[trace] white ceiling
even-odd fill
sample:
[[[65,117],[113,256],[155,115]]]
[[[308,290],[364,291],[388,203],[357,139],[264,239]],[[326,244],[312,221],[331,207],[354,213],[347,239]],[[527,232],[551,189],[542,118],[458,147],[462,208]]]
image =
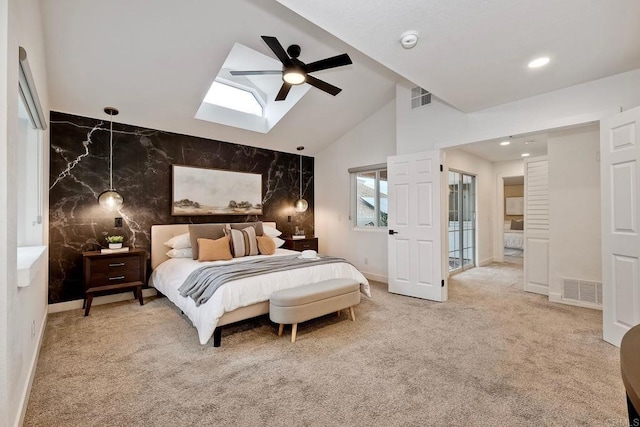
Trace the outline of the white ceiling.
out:
[[[58,0],[42,2],[50,105],[52,110],[105,119],[103,108],[108,105],[117,107],[121,112],[115,121],[156,129],[296,153],[296,146],[306,145],[305,153],[312,155],[339,138],[360,122],[394,98],[397,75],[273,0],[236,0],[232,1],[168,0],[141,1],[123,0]],[[277,36],[284,47],[296,43],[303,49],[299,59],[309,62],[346,52],[352,57],[354,65],[314,73],[317,77],[344,89],[336,98],[312,88],[267,135],[198,120],[193,117],[234,43],[238,42],[266,55],[275,56],[262,40],[261,35]]]
[[[400,2],[379,0],[244,0],[224,1],[59,0],[42,2],[51,109],[103,119],[103,106],[112,105],[120,109],[118,122],[295,153],[295,146],[305,145],[307,154],[314,155],[395,97],[395,82],[405,77],[462,111],[469,112],[640,67],[640,0],[455,0],[404,0]],[[285,47],[296,42],[302,47],[301,61],[309,62],[346,52],[352,57],[354,65],[316,73],[318,77],[344,89],[336,98],[312,88],[267,135],[194,119],[195,114],[206,92],[235,42],[270,56],[274,56],[259,35],[277,36]],[[404,50],[399,43],[400,33],[412,29],[420,31],[420,40],[413,50]],[[543,54],[551,56],[551,63],[543,69],[531,70],[525,66],[530,59]]]
[[[522,135],[478,142],[457,146],[452,149],[459,149],[491,162],[495,162],[513,160],[523,160],[522,153],[529,153],[531,157],[542,156],[547,154],[547,150],[548,134],[545,132],[528,135]],[[504,146],[499,144],[504,141],[509,141],[511,144]]]
[[[640,68],[640,1],[636,0],[412,0],[393,1],[386,0],[276,0],[369,56],[464,112],[470,112],[634,69]],[[410,50],[403,49],[399,44],[400,35],[407,30],[418,30],[420,37],[417,47]],[[530,60],[544,54],[552,59],[547,67],[534,70],[526,68]]]

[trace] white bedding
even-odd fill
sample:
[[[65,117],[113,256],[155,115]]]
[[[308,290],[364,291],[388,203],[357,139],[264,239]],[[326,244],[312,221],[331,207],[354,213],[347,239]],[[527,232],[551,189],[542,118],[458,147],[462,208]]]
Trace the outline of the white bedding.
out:
[[[524,249],[524,232],[521,230],[511,230],[509,231],[504,231],[504,247],[514,249]]]
[[[225,313],[242,307],[269,300],[271,292],[338,277],[351,278],[361,283],[361,292],[370,297],[370,290],[368,281],[355,267],[347,263],[334,263],[314,266],[313,261],[309,261],[309,267],[244,278],[224,284],[216,291],[210,300],[200,306],[196,306],[195,301],[189,297],[182,297],[177,290],[192,271],[204,265],[219,265],[245,261],[265,257],[261,255],[238,258],[228,261],[219,261],[202,263],[188,258],[175,258],[164,262],[157,267],[151,275],[149,284],[157,289],[186,314],[198,331],[199,340],[201,344],[205,345],[212,335],[219,319]],[[278,248],[273,256],[293,255],[298,252]]]

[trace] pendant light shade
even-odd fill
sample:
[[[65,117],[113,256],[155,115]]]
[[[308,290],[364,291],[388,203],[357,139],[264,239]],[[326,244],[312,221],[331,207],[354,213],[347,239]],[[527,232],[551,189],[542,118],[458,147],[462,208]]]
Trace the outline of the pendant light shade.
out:
[[[300,178],[300,186],[299,199],[295,201],[294,208],[299,213],[305,212],[308,208],[308,202],[303,198],[302,185],[302,156],[300,153],[300,166],[299,170]],[[300,152],[304,150],[304,146],[300,146],[296,149]]]
[[[98,198],[98,202],[103,209],[107,211],[117,211],[121,209],[124,201],[123,197],[113,188],[112,172],[113,168],[113,116],[118,114],[119,112],[116,108],[110,107],[105,107],[104,112],[110,115],[110,135],[109,158],[109,189],[101,193]]]

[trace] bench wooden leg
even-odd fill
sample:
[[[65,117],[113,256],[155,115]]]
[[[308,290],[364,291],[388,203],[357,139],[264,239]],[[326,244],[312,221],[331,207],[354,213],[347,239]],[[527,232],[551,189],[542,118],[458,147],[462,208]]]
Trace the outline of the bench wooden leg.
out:
[[[278,336],[282,336],[283,332],[284,324],[279,324],[278,335]]]
[[[295,343],[297,331],[297,323],[294,323],[292,326],[292,331],[291,342],[294,343]]]
[[[221,347],[222,327],[217,326],[214,330],[213,336],[214,340],[213,344],[214,346],[215,347]]]
[[[349,308],[349,310],[350,316],[352,321],[355,321],[355,313],[354,308],[353,306]]]

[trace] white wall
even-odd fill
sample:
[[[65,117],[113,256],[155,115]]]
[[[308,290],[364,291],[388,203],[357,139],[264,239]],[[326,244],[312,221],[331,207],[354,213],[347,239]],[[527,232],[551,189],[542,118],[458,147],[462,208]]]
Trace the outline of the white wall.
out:
[[[351,195],[348,168],[386,163],[387,157],[396,154],[395,103],[391,101],[338,140],[316,155],[315,160],[315,225],[316,235],[319,239],[319,248],[320,252],[345,258],[351,262],[370,279],[387,282],[387,230],[355,230],[349,218],[350,199]]]
[[[469,114],[465,114],[441,102],[436,99],[432,104],[411,110],[410,92],[413,85],[408,82],[401,83],[396,86],[397,145],[397,154],[405,154],[424,151],[437,147],[446,147],[508,136],[557,128],[596,121],[621,111],[640,105],[640,69],[501,105]]]
[[[493,246],[494,242],[493,231],[494,224],[492,220],[494,216],[494,179],[492,163],[486,160],[461,150],[457,149],[450,149],[446,151],[446,165],[448,169],[467,173],[476,176],[476,222],[477,226],[476,239],[476,261],[478,266],[487,265],[493,261]]]
[[[600,144],[599,125],[594,125],[575,129],[550,133],[548,143],[550,220],[550,245],[549,249],[550,259],[549,274],[550,284],[549,291],[551,300],[559,300],[562,294],[561,277],[601,282],[602,278],[601,263],[601,246],[600,187],[600,167],[597,157]]]
[[[44,42],[41,30],[40,5],[39,0],[1,0],[0,5],[0,109],[0,241],[0,415],[0,426],[11,426],[19,424],[25,408],[25,400],[28,394],[46,318],[47,291],[46,270],[42,271],[35,283],[25,288],[17,288],[16,260],[17,244],[16,230],[17,226],[16,200],[20,196],[12,182],[17,178],[16,163],[17,120],[18,89],[18,45],[27,49],[29,61],[45,115],[48,121],[49,111],[44,52]],[[43,172],[43,180],[48,178],[48,166]],[[44,145],[48,148],[48,136]],[[44,231],[49,227],[44,223]],[[45,193],[45,201],[49,196]]]

